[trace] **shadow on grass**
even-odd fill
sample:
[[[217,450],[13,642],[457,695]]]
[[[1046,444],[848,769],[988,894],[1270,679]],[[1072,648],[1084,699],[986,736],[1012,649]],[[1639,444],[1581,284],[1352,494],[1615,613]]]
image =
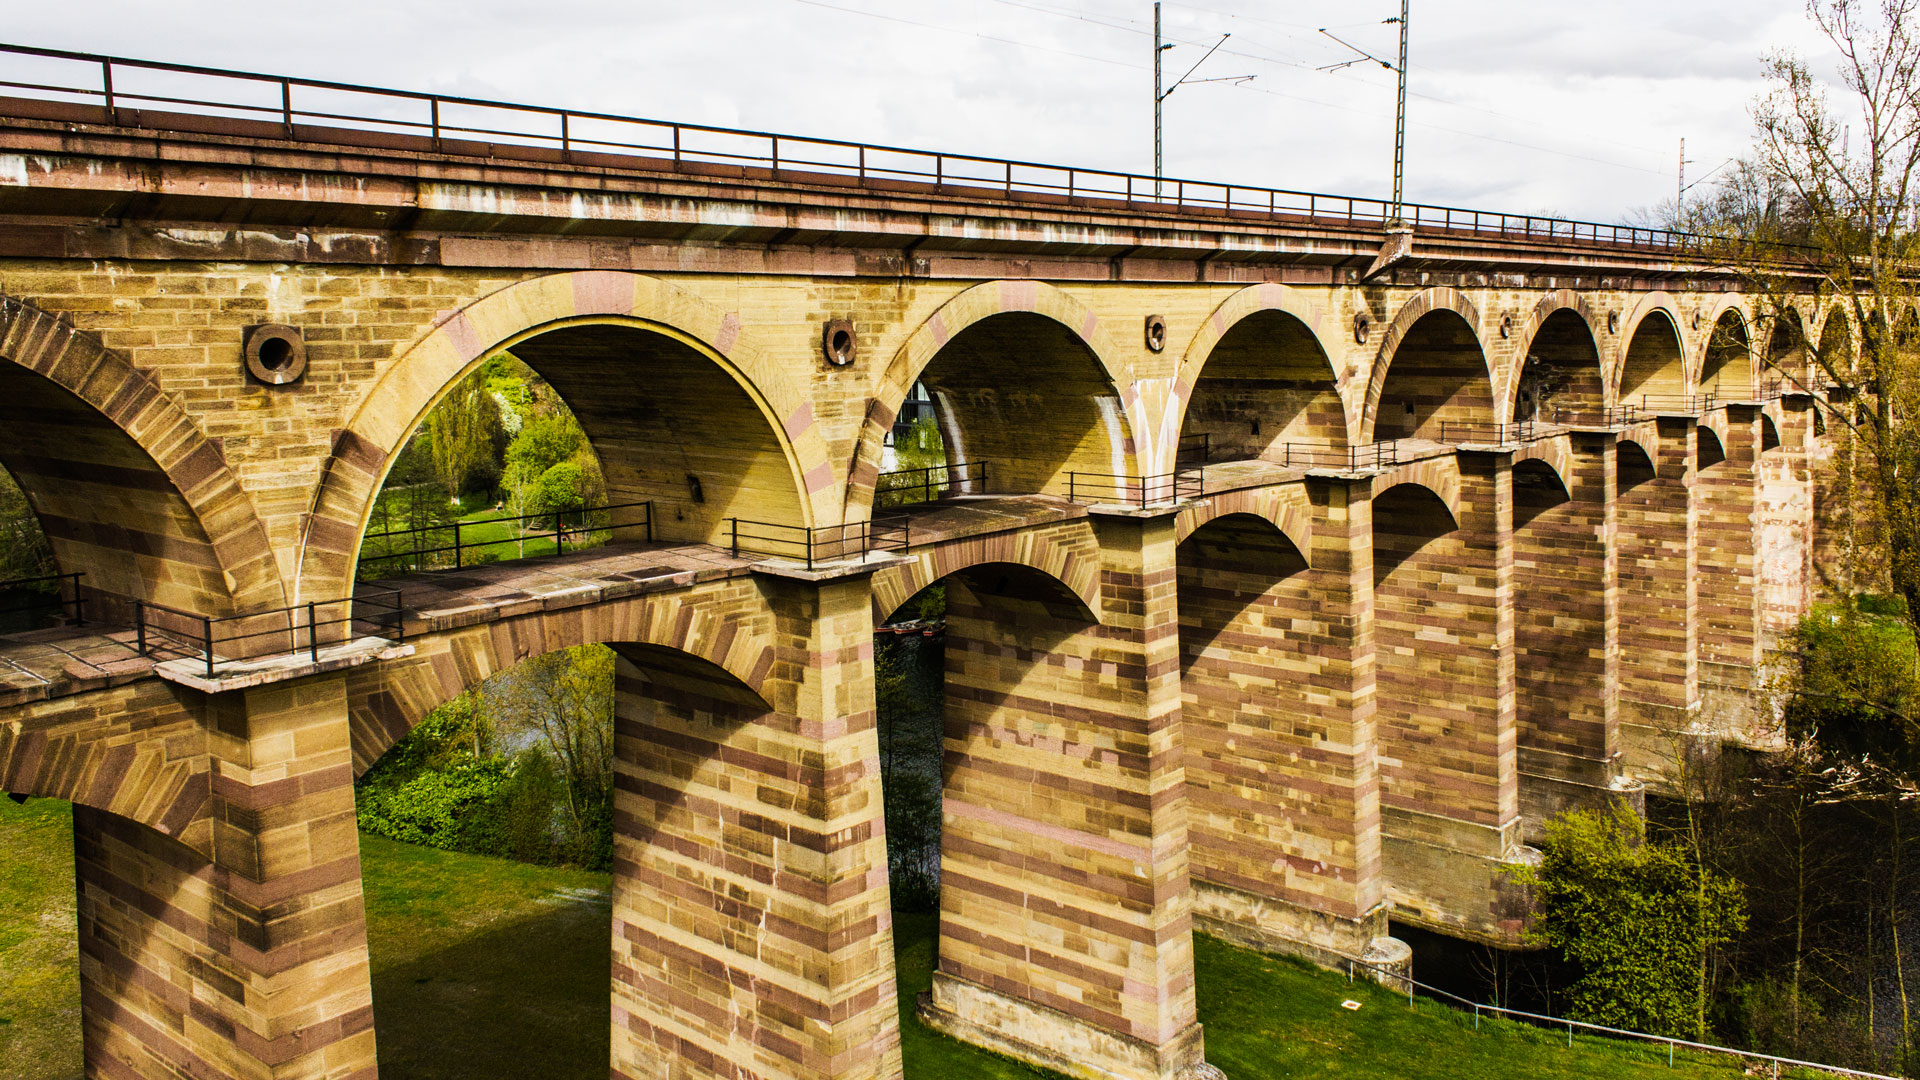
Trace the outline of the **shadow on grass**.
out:
[[[379,966],[379,937],[370,942],[375,963],[373,981],[381,1080],[574,1080],[605,1080],[610,1056],[611,912],[605,901],[568,901],[532,916],[485,932],[391,969]]]

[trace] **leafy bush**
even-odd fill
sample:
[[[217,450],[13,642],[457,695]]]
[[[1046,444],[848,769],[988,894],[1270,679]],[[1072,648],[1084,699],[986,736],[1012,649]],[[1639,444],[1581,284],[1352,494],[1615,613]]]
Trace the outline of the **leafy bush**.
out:
[[[1707,1000],[1706,967],[1711,952],[1727,944],[1746,926],[1743,888],[1733,879],[1694,864],[1680,845],[1645,840],[1639,818],[1622,806],[1608,812],[1578,810],[1548,821],[1541,864],[1516,875],[1532,888],[1537,908],[1534,935],[1540,943],[1555,947],[1583,973],[1569,989],[1569,1018],[1637,1031],[1694,1038],[1704,1035]]]

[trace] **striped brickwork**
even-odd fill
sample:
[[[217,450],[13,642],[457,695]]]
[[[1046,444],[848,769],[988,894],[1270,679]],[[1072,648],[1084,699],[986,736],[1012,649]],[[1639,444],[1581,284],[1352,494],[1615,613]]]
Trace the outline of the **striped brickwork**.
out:
[[[1302,484],[1296,496],[1311,533],[1304,549],[1266,517],[1244,512],[1212,518],[1181,542],[1179,592],[1183,678],[1182,726],[1189,795],[1196,922],[1209,932],[1261,948],[1299,953],[1326,963],[1364,951],[1370,939],[1385,932],[1374,750],[1369,503],[1345,482]]]
[[[1699,663],[1703,715],[1711,729],[1733,732],[1750,726],[1759,709],[1755,695],[1762,690],[1760,668],[1765,655],[1762,648],[1755,523],[1759,437],[1757,409],[1731,407],[1714,429],[1700,428],[1701,466],[1695,490],[1700,507],[1697,542]]]
[[[1680,748],[1675,738],[1696,723],[1699,711],[1697,533],[1699,507],[1692,493],[1697,482],[1698,441],[1692,417],[1662,417],[1638,427],[1641,443],[1623,443],[1618,452],[1618,564],[1621,662],[1620,709],[1628,764],[1658,773],[1670,770]]]
[[[983,569],[957,575],[948,586],[945,796],[939,967],[927,1016],[937,1026],[1079,1077],[1173,1078],[1202,1057],[1194,1009],[1185,778],[1176,736],[1180,713],[1180,668],[1173,518],[1100,519],[1103,588],[1098,612],[1086,611],[1072,594]]]
[[[1452,511],[1427,488],[1402,483],[1375,495],[1373,505],[1379,750],[1384,868],[1398,916],[1449,932],[1493,937],[1495,862],[1515,853],[1519,841],[1513,604],[1512,467],[1501,455],[1462,455],[1458,458],[1458,500]]]
[[[211,813],[213,859],[126,818],[80,805],[75,814],[84,1039],[90,1077],[244,1080],[320,1077],[362,1080],[375,1076],[374,1030],[343,685],[338,679],[315,679],[223,696],[212,701],[206,721],[214,770]]]
[[[872,675],[872,619],[864,580],[822,586],[782,585],[774,590],[781,632],[774,671],[758,694],[719,667],[656,646],[621,647],[616,682],[616,819],[613,951],[612,1075],[618,1080],[708,1077],[841,1078],[898,1077],[900,1068]]]
[[[1619,746],[1617,707],[1619,612],[1615,579],[1615,459],[1610,436],[1581,433],[1567,438],[1566,454],[1557,461],[1536,458],[1517,463],[1514,472],[1514,621],[1520,803],[1529,839],[1535,836],[1544,821],[1561,810],[1602,805],[1613,796]]]

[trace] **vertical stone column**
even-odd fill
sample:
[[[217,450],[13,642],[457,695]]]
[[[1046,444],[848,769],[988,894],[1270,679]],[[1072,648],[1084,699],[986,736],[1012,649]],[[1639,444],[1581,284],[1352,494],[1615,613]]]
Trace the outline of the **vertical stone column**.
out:
[[[1619,614],[1615,572],[1615,454],[1611,433],[1579,431],[1570,435],[1566,475],[1557,483],[1534,466],[1515,468],[1514,602],[1520,807],[1529,840],[1547,819],[1564,810],[1601,806],[1625,792],[1620,782],[1617,699]]]
[[[922,1018],[951,1034],[1078,1077],[1168,1080],[1204,1063],[1201,1030],[1195,1018],[1185,781],[1177,735],[1180,701],[1174,519],[1171,513],[1104,515],[1093,519],[1103,567],[1099,613],[1035,576],[957,575],[948,584],[946,759],[939,970]]]
[[[1313,478],[1305,483],[1313,512],[1308,552],[1300,553],[1271,526],[1256,520],[1237,532],[1198,532],[1182,545],[1180,579],[1184,658],[1183,741],[1191,803],[1194,910],[1197,925],[1208,932],[1255,948],[1297,954],[1329,965],[1365,952],[1372,939],[1388,932],[1384,882],[1380,867],[1379,792],[1375,763],[1370,484]],[[1293,572],[1276,580],[1274,564]]]
[[[653,647],[617,646],[612,1075],[616,1080],[758,1077],[767,1080],[884,1080],[901,1076],[872,665],[872,616],[865,574],[821,582],[766,580],[781,643],[758,693],[708,661]]]
[[[1721,461],[1702,461],[1695,489],[1699,506],[1697,540],[1700,679],[1703,720],[1709,730],[1731,737],[1751,732],[1758,718],[1755,696],[1762,657],[1755,518],[1758,504],[1758,410],[1750,405],[1729,405]]]
[[[1396,917],[1453,935],[1506,944],[1522,929],[1518,914],[1507,909],[1498,865],[1519,853],[1517,742],[1515,726],[1511,466],[1504,455],[1459,453],[1460,513],[1456,522],[1435,498],[1420,516],[1396,497],[1385,506],[1378,490],[1374,502],[1375,587],[1383,857]]]
[[[84,1039],[88,1077],[251,1080],[318,1077],[365,1080],[376,1075],[374,1034],[344,681],[336,675],[215,694],[205,699],[212,759],[212,858],[126,819],[76,805],[75,822]]]
[[[1663,416],[1654,420],[1655,436],[1645,447],[1652,471],[1623,455],[1619,468],[1618,570],[1620,587],[1621,709],[1622,740],[1627,767],[1636,778],[1670,781],[1684,734],[1692,730],[1699,719],[1698,641],[1697,508],[1693,490],[1697,473],[1696,420],[1689,416]]]
[[[1760,484],[1756,542],[1761,594],[1762,650],[1771,649],[1781,636],[1792,631],[1810,606],[1812,593],[1810,575],[1812,548],[1809,537],[1813,526],[1813,499],[1809,445],[1812,435],[1811,400],[1803,395],[1790,395],[1763,412],[1763,438],[1759,462]],[[1772,419],[1778,445],[1767,446],[1765,420]]]

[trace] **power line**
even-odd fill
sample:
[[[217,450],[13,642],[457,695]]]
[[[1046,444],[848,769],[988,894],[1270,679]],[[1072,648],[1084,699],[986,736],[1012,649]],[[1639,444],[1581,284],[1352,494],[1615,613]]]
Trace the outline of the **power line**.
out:
[[[962,36],[1139,71],[1148,70],[1149,65],[1053,47],[985,33],[920,21],[819,0],[792,0],[809,6]],[[1428,123],[1411,125],[1425,131],[1445,133],[1611,167],[1662,176],[1668,175],[1664,169],[1652,169],[1512,139]],[[1238,84],[1235,88],[1361,115],[1384,118],[1386,113],[1248,84]],[[1031,5],[995,0],[1015,7],[1027,7],[1038,12],[1077,18],[1069,13],[1053,12]],[[1223,48],[1222,53],[1273,63],[1282,62]],[[1472,111],[1473,107],[1437,99],[1432,99]],[[1131,27],[1111,26],[1115,29],[1133,31]],[[1113,25],[1086,19],[1099,25]]]

